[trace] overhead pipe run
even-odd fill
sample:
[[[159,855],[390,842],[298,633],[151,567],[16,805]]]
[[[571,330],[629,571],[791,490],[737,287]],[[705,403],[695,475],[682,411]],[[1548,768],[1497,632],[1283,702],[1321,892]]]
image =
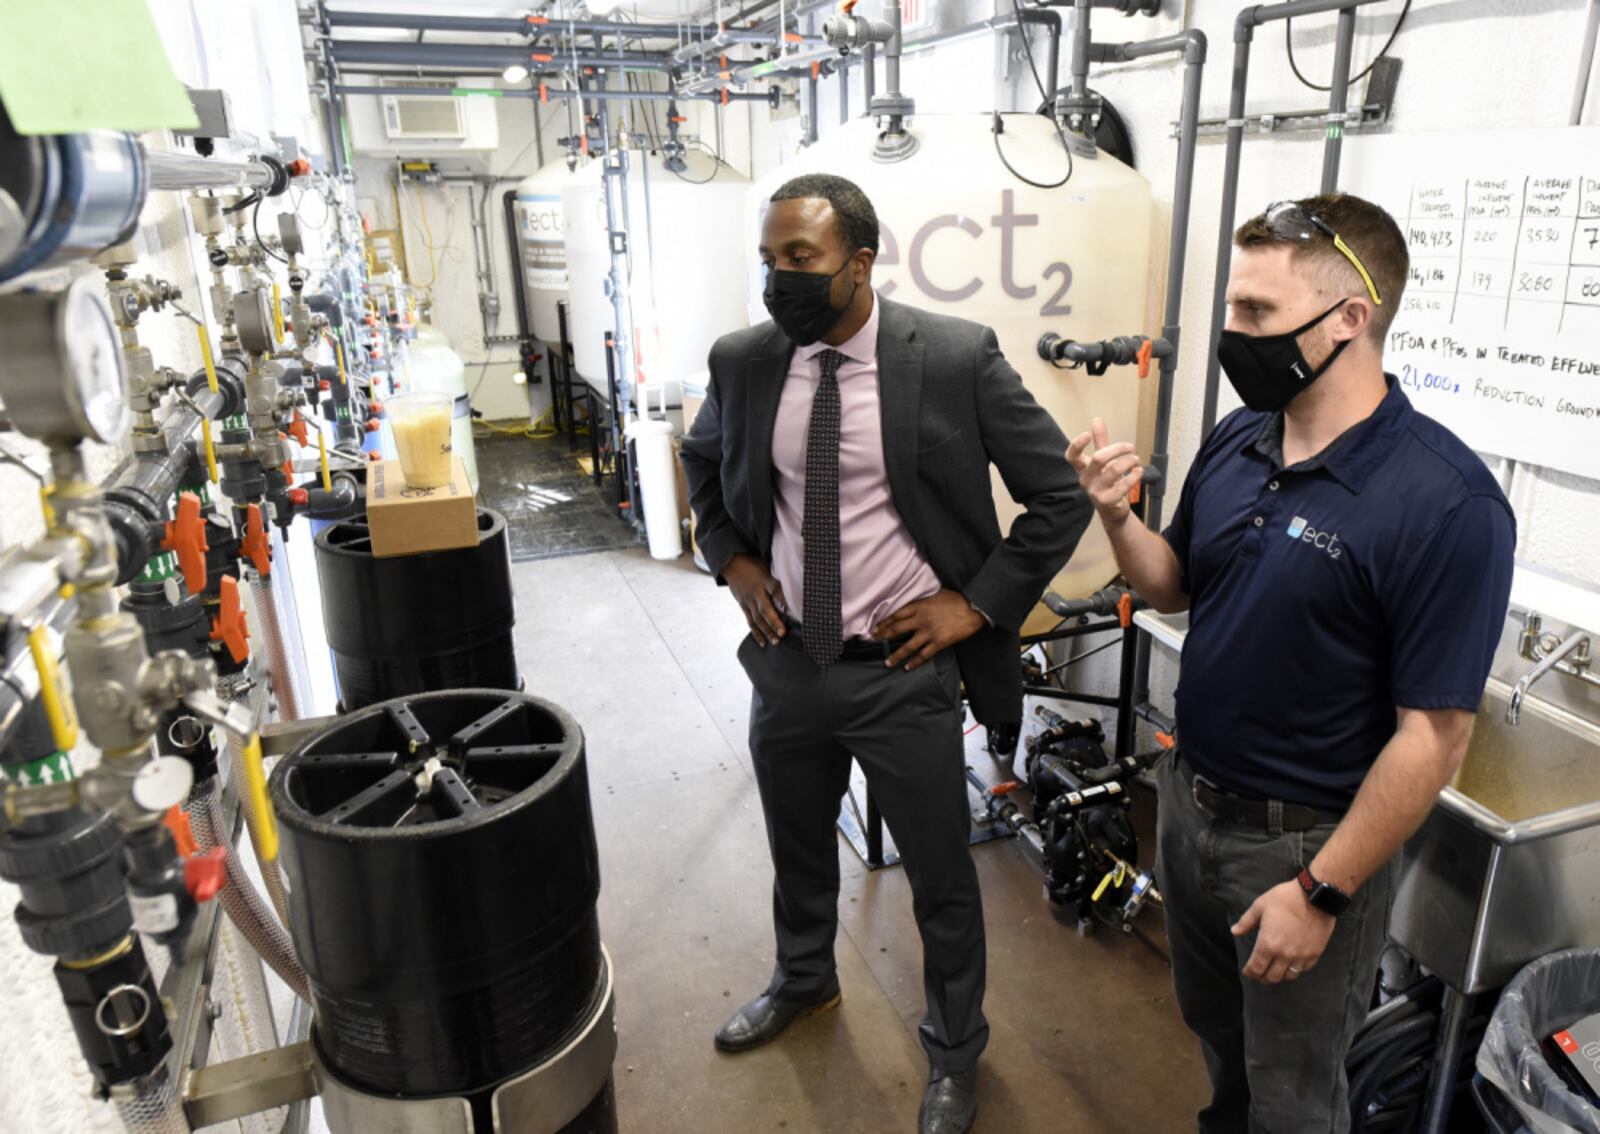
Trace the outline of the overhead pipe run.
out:
[[[1250,50],[1255,27],[1270,22],[1331,11],[1350,12],[1349,34],[1353,35],[1355,8],[1371,4],[1377,0],[1291,0],[1285,3],[1247,7],[1240,11],[1234,27],[1234,53],[1227,132],[1207,366],[1202,408],[1201,437],[1208,435],[1216,421],[1221,367],[1215,352],[1226,317],[1226,288],[1230,267],[1244,129]],[[1336,189],[1348,82],[1349,56],[1348,48],[1335,48],[1344,54],[1342,73],[1335,76],[1330,94],[1322,183],[1324,193]],[[1340,40],[1347,34],[1341,16]]]
[[[337,65],[354,68],[364,64],[409,65],[439,67],[491,67],[526,66],[530,61],[539,64],[641,71],[668,71],[674,66],[668,56],[633,52],[610,56],[561,52],[530,52],[526,47],[459,44],[333,40],[328,44]]]
[[[648,38],[678,38],[685,34],[715,35],[719,29],[714,25],[690,25],[682,23],[636,23],[598,20],[574,20],[556,17],[531,16],[510,18],[358,12],[329,10],[329,23],[336,27],[396,29],[414,31],[439,31],[501,35],[523,35],[535,37],[552,31]]]
[[[654,101],[670,102],[676,99],[720,100],[725,96],[716,92],[697,93],[660,91],[589,90],[585,91],[553,88],[533,89],[465,88],[459,87],[452,90],[451,94],[463,96],[485,96],[537,100]],[[434,87],[341,85],[333,89],[340,95],[399,95],[437,97],[441,91]],[[765,102],[776,109],[782,93],[775,87],[760,92],[725,92],[727,101]]]

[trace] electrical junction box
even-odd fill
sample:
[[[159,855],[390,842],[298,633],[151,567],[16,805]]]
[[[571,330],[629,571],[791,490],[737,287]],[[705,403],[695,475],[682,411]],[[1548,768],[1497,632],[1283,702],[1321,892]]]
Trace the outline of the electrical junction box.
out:
[[[373,556],[383,558],[476,546],[479,541],[478,508],[463,461],[459,456],[452,458],[452,483],[436,488],[414,488],[406,484],[399,460],[377,461],[369,471],[367,481],[367,517]]]

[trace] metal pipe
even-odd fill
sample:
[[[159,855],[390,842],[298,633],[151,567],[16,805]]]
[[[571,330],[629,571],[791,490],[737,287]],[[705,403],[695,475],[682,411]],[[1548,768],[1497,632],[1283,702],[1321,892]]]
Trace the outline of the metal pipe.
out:
[[[1337,191],[1343,132],[1344,115],[1346,107],[1356,22],[1354,8],[1344,8],[1339,11],[1334,63],[1331,84],[1320,192],[1328,195]]]
[[[1236,18],[1233,37],[1235,46],[1230,94],[1215,275],[1208,347],[1207,370],[1203,395],[1201,437],[1208,436],[1216,421],[1220,374],[1220,364],[1214,353],[1226,318],[1226,291],[1230,265],[1245,121],[1244,117],[1249,68],[1249,53],[1255,27],[1270,21],[1363,6],[1376,0],[1290,0],[1284,3],[1243,8]]]
[[[886,97],[896,99],[901,96],[901,58],[903,47],[903,11],[899,2],[886,4],[889,25],[892,30],[891,35],[885,46],[885,67]],[[889,129],[894,132],[899,126],[899,117],[892,117]]]
[[[876,44],[869,43],[863,51],[864,113],[870,113],[870,106],[876,95],[876,57],[877,53]]]
[[[720,99],[720,92],[679,92],[647,91],[577,90],[550,88],[542,92],[537,90],[456,88],[456,93],[473,94],[491,94],[496,97],[540,100],[547,99],[591,99],[599,101],[671,101],[675,99]],[[338,95],[402,95],[439,96],[438,88],[382,86],[341,85],[334,89]],[[729,101],[758,101],[773,105],[778,91],[774,88],[766,91],[752,92],[728,92]]]
[[[329,45],[335,61],[342,66],[358,66],[362,64],[404,64],[443,67],[461,66],[502,67],[547,62],[563,67],[570,66],[630,70],[667,71],[674,65],[667,56],[655,54],[629,53],[617,56],[561,54],[557,57],[529,51],[526,47],[461,44],[334,40]]]
[[[537,36],[553,30],[571,33],[619,34],[632,37],[677,38],[684,27],[690,30],[702,26],[680,23],[630,23],[590,20],[572,20],[556,17],[482,17],[338,11],[329,9],[330,26],[366,28],[392,28],[416,31],[476,32],[486,35],[518,35]],[[706,35],[717,33],[716,25],[704,25]]]
[[[1072,95],[1081,99],[1086,96],[1090,61],[1090,0],[1076,0],[1074,8],[1075,22],[1071,74]]]
[[[190,154],[152,150],[141,143],[140,147],[148,173],[148,189],[153,190],[169,190],[188,191],[205,189],[253,188],[270,191],[285,178],[282,168],[259,160],[237,162],[208,158]]]
[[[1569,119],[1569,125],[1581,125],[1588,90],[1590,86],[1597,42],[1600,37],[1600,0],[1591,0],[1588,11],[1588,16],[1575,89]]]
[[[1244,9],[1236,20],[1234,38],[1235,48],[1232,71],[1215,270],[1208,342],[1207,370],[1203,396],[1200,436],[1202,440],[1208,436],[1216,422],[1220,372],[1220,364],[1215,351],[1226,317],[1226,291],[1230,265],[1244,127],[1243,121],[1253,24],[1247,19],[1252,9]]]
[[[1185,63],[1184,87],[1181,105],[1161,337],[1171,348],[1159,356],[1158,399],[1150,467],[1158,474],[1146,488],[1144,522],[1153,530],[1160,531],[1170,468],[1169,446],[1175,393],[1188,234],[1190,222],[1203,74],[1208,51],[1207,37],[1195,28],[1179,34],[1139,43],[1127,43],[1107,51],[1107,59],[1129,61],[1172,52],[1182,52]],[[1147,703],[1151,652],[1149,636],[1139,633],[1133,669],[1132,702]]]
[[[1050,31],[1046,69],[1046,90],[1053,96],[1057,89],[1059,78],[1060,41],[1063,29],[1060,12],[1053,9],[1022,8],[1007,16],[984,22],[998,30],[1011,26],[1017,27],[1024,49],[1027,50],[1026,31],[1021,25],[1034,24],[1045,26]]]

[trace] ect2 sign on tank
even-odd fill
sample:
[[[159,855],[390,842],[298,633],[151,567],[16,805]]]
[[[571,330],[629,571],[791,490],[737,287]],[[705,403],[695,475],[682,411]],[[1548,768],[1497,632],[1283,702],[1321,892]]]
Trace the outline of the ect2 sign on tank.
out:
[[[876,264],[880,270],[878,289],[883,296],[892,296],[904,279],[925,298],[940,303],[957,304],[975,297],[987,287],[998,287],[1010,301],[1036,301],[1040,317],[1068,316],[1072,309],[1066,298],[1073,282],[1072,268],[1064,261],[1049,262],[1035,278],[1019,279],[1018,248],[1027,246],[1031,229],[1040,225],[1040,215],[1016,210],[1014,191],[1002,190],[997,210],[983,222],[970,215],[948,213],[936,214],[912,229],[902,221],[879,217],[882,245]],[[998,243],[998,258],[984,246]]]

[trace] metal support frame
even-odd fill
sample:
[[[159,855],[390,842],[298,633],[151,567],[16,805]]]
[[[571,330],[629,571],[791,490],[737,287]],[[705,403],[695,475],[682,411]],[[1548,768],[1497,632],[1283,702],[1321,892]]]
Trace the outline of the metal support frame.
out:
[[[1024,647],[1117,630],[1122,630],[1122,676],[1116,696],[1069,692],[1050,686],[1024,685],[1023,694],[1110,708],[1117,710],[1116,757],[1133,756],[1139,712],[1134,697],[1134,682],[1130,680],[1130,671],[1135,664],[1141,633],[1134,625],[1123,626],[1119,619],[1076,622],[1021,640]],[[868,786],[863,807],[858,807],[853,790],[847,791],[837,823],[838,828],[865,865],[873,871],[895,865],[900,861],[898,853],[885,850],[882,815]],[[1003,823],[992,820],[988,823],[975,825],[968,844],[973,845],[1011,836],[1012,831]]]
[[[1466,1029],[1470,1019],[1474,998],[1445,985],[1438,1041],[1426,1093],[1422,1120],[1418,1129],[1421,1134],[1445,1134],[1459,1075],[1459,1067],[1464,1050]]]
[[[1208,436],[1216,422],[1221,367],[1215,351],[1226,317],[1226,289],[1230,265],[1244,131],[1250,50],[1255,27],[1269,22],[1331,11],[1340,11],[1339,41],[1336,47],[1335,73],[1330,94],[1321,191],[1330,192],[1337,188],[1349,72],[1350,42],[1354,33],[1354,10],[1376,0],[1292,0],[1286,3],[1245,7],[1237,17],[1234,30],[1234,56],[1230,93],[1215,276],[1202,411],[1201,436]]]

